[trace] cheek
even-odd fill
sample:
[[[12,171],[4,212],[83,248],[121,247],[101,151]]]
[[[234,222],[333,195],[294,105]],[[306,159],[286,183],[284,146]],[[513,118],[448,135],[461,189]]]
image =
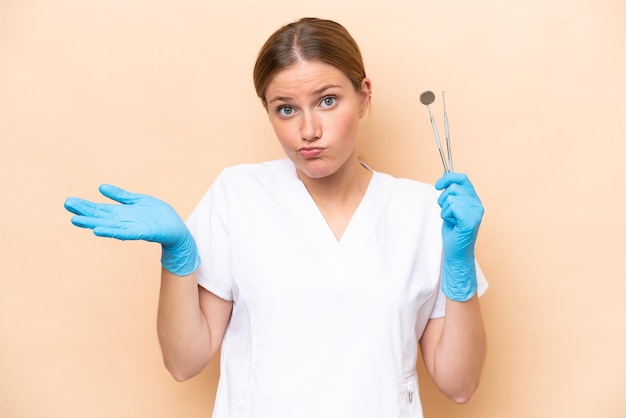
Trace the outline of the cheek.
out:
[[[292,130],[288,123],[284,123],[284,121],[278,121],[270,119],[270,123],[278,140],[283,147],[290,142],[293,135]]]
[[[332,120],[330,125],[333,131],[338,135],[347,139],[352,136],[356,134],[359,124],[359,120],[358,115],[356,115],[352,112],[344,112],[339,114]]]

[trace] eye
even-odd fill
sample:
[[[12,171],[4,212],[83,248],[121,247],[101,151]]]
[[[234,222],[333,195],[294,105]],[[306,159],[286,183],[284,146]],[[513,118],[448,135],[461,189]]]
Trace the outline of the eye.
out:
[[[337,98],[334,96],[326,96],[321,99],[320,103],[320,107],[325,108],[331,108],[335,106],[337,102]]]
[[[277,113],[282,117],[288,117],[292,115],[295,111],[295,110],[292,106],[284,105],[277,108]]]

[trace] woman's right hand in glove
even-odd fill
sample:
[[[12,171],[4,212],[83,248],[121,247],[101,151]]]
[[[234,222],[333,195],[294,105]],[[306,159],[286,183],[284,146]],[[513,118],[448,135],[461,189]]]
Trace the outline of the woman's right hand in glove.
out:
[[[73,224],[79,227],[92,229],[96,236],[115,238],[121,240],[143,240],[151,242],[159,242],[162,246],[162,255],[161,262],[164,268],[176,275],[183,276],[191,274],[200,265],[200,260],[194,239],[180,217],[170,205],[156,198],[147,195],[131,193],[113,185],[100,185],[100,193],[106,197],[118,202],[114,204],[101,204],[73,197],[68,198],[65,202],[65,208],[75,215],[71,220]]]

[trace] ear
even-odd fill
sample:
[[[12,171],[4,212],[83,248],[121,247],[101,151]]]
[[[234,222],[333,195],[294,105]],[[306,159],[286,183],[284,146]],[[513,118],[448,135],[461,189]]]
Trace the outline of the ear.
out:
[[[360,92],[359,92],[361,100],[360,105],[360,118],[364,117],[370,104],[372,91],[371,84],[371,80],[365,76],[361,82]]]

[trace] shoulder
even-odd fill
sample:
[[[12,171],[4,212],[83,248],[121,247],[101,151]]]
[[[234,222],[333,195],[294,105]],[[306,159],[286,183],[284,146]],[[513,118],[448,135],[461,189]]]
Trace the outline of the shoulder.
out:
[[[385,202],[386,213],[393,218],[401,219],[407,224],[437,223],[441,221],[440,214],[441,209],[438,203],[438,199],[440,192],[434,188],[434,186],[417,180],[405,178],[398,178],[386,173],[374,172],[374,178],[376,181],[376,194],[378,199]]]
[[[429,229],[433,225],[436,231],[441,220],[440,215],[440,208],[437,201],[439,193],[432,185],[412,179],[395,177],[389,174],[374,171],[373,182],[375,199],[384,207],[383,211],[390,226],[395,225],[395,230],[400,234],[410,231]]]
[[[427,183],[412,179],[396,177],[386,173],[374,171],[374,176],[377,182],[382,185],[382,187],[389,190],[391,198],[395,200],[401,200],[416,201],[420,202],[433,200],[436,201],[440,192],[435,189],[434,186]]]
[[[233,207],[249,207],[274,194],[276,189],[280,189],[289,177],[289,170],[294,170],[293,166],[289,160],[276,160],[260,163],[250,163],[234,165],[223,168],[201,199],[196,208],[197,212],[208,213],[210,208],[226,214],[231,211]]]
[[[394,177],[388,174],[376,172],[373,178],[376,182],[376,198],[383,207],[382,213],[385,220],[385,227],[389,232],[391,239],[397,242],[407,243],[407,247],[417,245],[424,239],[428,242],[428,248],[436,252],[441,235],[441,209],[438,203],[439,192],[430,184],[412,179]],[[422,257],[432,253],[423,251]]]

